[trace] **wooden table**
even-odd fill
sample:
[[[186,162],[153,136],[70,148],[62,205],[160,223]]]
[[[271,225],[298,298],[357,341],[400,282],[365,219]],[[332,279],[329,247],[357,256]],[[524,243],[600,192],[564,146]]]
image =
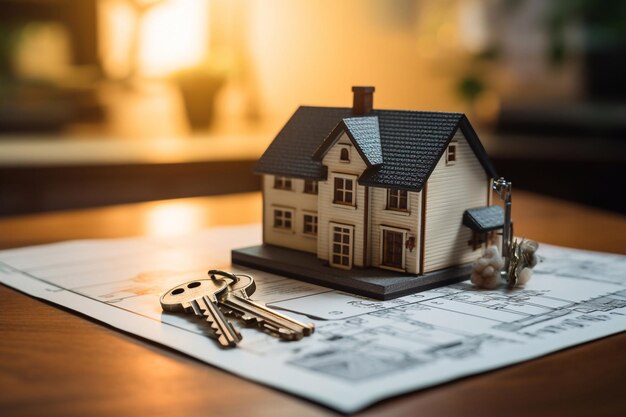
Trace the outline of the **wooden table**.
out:
[[[324,407],[240,378],[187,357],[104,326],[89,319],[0,286],[0,414],[4,416],[152,416],[156,415],[189,416],[318,416],[336,414]],[[364,411],[360,415],[404,415],[437,416],[473,415],[488,416],[565,415],[569,416],[608,415],[626,415],[626,334],[622,333],[528,362],[387,400]],[[180,233],[208,226],[252,223],[261,221],[261,196],[257,193],[240,195],[163,201],[67,212],[0,219],[0,248],[6,248],[78,238],[97,238]],[[547,243],[626,254],[626,218],[620,216],[519,191],[514,196],[514,214],[516,233]]]

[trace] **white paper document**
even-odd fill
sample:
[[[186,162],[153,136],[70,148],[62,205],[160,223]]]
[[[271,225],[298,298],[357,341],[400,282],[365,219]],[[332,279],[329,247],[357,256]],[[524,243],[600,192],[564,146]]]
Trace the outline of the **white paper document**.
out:
[[[626,330],[626,256],[598,253],[541,245],[538,253],[541,259],[533,278],[524,289],[477,290],[465,282],[388,301],[376,301],[258,271],[229,266],[231,248],[259,244],[262,230],[256,225],[205,230],[193,235],[164,240],[143,238],[74,241],[0,251],[0,282],[29,294],[80,312],[115,327],[172,348],[230,372],[318,402],[342,412],[354,412],[385,398],[533,358],[571,346]],[[258,282],[253,299],[286,311],[295,318],[316,323],[316,333],[297,342],[284,342],[254,329],[241,329],[243,340],[237,349],[223,350],[203,334],[203,324],[187,316],[163,313],[158,299],[162,293],[184,281],[207,277],[207,269],[220,268],[251,273]]]

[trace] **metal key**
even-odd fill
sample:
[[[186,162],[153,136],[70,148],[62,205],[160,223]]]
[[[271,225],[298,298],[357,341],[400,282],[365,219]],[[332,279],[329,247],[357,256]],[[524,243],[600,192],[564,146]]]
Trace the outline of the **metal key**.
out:
[[[242,340],[242,336],[240,334],[224,316],[217,306],[217,298],[228,293],[228,286],[232,281],[228,279],[216,280],[205,279],[201,280],[196,280],[185,283],[173,288],[165,293],[160,299],[161,305],[164,311],[193,313],[204,318],[213,330],[220,345],[224,347],[235,347],[238,342]]]
[[[218,302],[222,308],[233,313],[237,317],[241,319],[247,324],[252,324],[284,340],[300,340],[304,336],[309,336],[314,332],[315,326],[311,323],[303,323],[275,311],[251,300],[248,298],[256,291],[256,285],[253,278],[249,275],[243,274],[230,274],[226,275],[220,274],[224,271],[209,271],[213,279],[217,279],[215,275],[222,275],[232,279],[233,275],[236,279],[231,281],[228,292],[221,294],[218,298]]]

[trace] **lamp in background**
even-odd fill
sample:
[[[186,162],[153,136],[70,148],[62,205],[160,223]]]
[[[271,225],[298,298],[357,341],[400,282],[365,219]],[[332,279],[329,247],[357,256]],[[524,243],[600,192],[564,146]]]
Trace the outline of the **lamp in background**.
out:
[[[105,71],[111,78],[125,82],[132,87],[150,80],[170,80],[179,87],[185,106],[187,118],[191,127],[195,129],[208,127],[212,118],[214,97],[224,80],[224,71],[217,71],[212,64],[209,44],[210,34],[210,7],[208,0],[100,0],[99,13],[102,24],[101,45],[102,60]]]
[[[98,7],[100,26],[100,52],[105,70],[110,77],[116,79],[137,77],[163,77],[183,68],[197,65],[209,56],[209,7],[208,0],[100,0]]]
[[[180,0],[158,1],[152,0],[149,4],[155,5],[145,15],[140,29],[141,45],[139,52],[139,61],[141,65],[143,74],[150,76],[164,76],[181,69],[198,65],[209,56],[209,7],[208,0]]]

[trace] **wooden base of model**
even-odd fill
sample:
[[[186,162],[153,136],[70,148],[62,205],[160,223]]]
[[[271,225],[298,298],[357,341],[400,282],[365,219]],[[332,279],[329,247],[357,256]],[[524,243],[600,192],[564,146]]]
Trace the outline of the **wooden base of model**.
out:
[[[430,289],[462,281],[468,279],[471,271],[471,264],[454,267],[419,275],[409,274],[376,268],[355,268],[348,270],[329,267],[327,263],[319,259],[314,255],[300,251],[271,245],[261,245],[232,250],[232,263],[240,265],[250,267],[347,292],[380,300],[388,300]]]

